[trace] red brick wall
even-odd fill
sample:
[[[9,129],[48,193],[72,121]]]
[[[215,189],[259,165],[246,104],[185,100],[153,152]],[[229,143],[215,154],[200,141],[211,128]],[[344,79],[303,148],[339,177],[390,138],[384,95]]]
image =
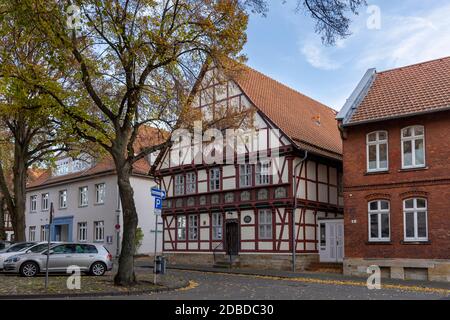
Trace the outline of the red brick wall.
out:
[[[346,128],[347,137],[344,141],[345,231],[345,256],[349,258],[387,258],[450,259],[450,111],[449,111]],[[404,233],[403,214],[403,200],[414,196],[424,197],[428,199],[428,223],[429,243],[423,244],[403,244]],[[401,129],[413,125],[423,125],[425,129],[425,139],[426,169],[410,171],[401,171]],[[369,244],[368,239],[368,201],[382,198],[389,199],[391,206],[390,214],[391,220],[391,244]],[[366,158],[366,134],[378,130],[387,130],[389,135],[389,172],[380,174],[366,174],[367,169]],[[351,220],[358,220],[355,224]]]

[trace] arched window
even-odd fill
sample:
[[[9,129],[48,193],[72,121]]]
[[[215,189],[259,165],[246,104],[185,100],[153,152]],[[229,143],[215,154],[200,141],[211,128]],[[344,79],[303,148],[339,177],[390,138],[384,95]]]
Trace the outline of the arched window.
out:
[[[423,126],[413,126],[402,129],[401,139],[402,141],[401,145],[402,153],[402,168],[404,169],[425,167],[425,134]]]
[[[384,171],[388,169],[388,133],[385,131],[378,131],[367,134],[367,168],[368,172]]]
[[[389,201],[385,200],[378,200],[369,202],[368,206],[369,234],[369,241],[390,241],[390,205]]]
[[[422,198],[413,198],[411,199],[404,200],[403,208],[404,210],[404,241],[427,241],[428,239],[427,204],[427,200]]]

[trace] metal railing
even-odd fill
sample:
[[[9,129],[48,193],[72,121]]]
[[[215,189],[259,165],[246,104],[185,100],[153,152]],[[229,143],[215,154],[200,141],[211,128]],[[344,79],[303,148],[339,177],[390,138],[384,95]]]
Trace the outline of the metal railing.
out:
[[[219,243],[213,250],[213,260],[215,265],[216,263],[216,258],[217,260],[216,256],[218,251],[222,251],[224,250],[223,243],[224,245],[223,241]]]

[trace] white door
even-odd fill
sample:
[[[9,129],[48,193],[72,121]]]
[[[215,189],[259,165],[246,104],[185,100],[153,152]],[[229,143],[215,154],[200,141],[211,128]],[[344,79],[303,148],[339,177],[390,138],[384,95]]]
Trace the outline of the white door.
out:
[[[339,220],[334,220],[330,221],[319,221],[319,253],[321,262],[342,262],[344,255],[344,228],[343,221]]]

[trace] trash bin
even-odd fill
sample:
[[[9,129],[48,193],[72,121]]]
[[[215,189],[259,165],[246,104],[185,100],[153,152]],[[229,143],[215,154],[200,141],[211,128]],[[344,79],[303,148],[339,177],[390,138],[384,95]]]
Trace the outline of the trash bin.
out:
[[[165,274],[166,272],[166,258],[162,256],[156,256],[155,263],[155,267],[154,272],[157,274]]]

